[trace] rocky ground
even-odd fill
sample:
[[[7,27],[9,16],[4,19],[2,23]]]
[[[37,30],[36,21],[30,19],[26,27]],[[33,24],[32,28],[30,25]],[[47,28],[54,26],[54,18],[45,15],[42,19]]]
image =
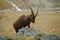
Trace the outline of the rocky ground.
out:
[[[7,36],[0,36],[0,40],[60,40],[60,37],[56,36],[57,35],[52,35],[47,33],[43,33],[39,30],[37,30],[33,28],[22,28],[24,29],[20,29],[18,33]]]

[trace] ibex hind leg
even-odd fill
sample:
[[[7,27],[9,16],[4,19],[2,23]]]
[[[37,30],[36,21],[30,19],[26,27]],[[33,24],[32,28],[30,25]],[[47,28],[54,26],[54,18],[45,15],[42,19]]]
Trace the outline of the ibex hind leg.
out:
[[[14,27],[16,33],[17,33],[19,29],[16,27]]]
[[[18,30],[22,28],[18,28],[14,30],[16,31],[16,33],[20,31]]]
[[[19,30],[20,29],[15,29],[16,34]]]
[[[20,28],[15,28],[16,33],[20,31],[18,30],[23,28],[22,27],[18,27]]]

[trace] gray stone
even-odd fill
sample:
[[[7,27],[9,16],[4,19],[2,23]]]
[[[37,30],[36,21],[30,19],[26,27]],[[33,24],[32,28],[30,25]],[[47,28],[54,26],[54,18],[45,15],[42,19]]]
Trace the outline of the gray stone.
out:
[[[12,39],[16,38],[20,38],[22,36],[27,37],[31,36],[35,38],[37,40],[60,40],[60,37],[56,36],[57,35],[52,35],[47,33],[43,33],[43,35],[42,35],[40,30],[37,30],[33,28],[22,28],[24,29],[20,29],[18,33],[7,36],[0,36],[0,40],[6,40],[10,38]]]

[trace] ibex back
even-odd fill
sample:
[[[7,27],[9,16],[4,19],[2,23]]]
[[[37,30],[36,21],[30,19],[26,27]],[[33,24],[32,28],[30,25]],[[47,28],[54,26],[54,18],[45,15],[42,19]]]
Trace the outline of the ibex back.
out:
[[[38,9],[37,7],[37,11],[35,15],[34,14],[34,13],[31,7],[29,5],[29,7],[31,10],[31,14],[26,16],[27,15],[21,15],[18,19],[18,20],[13,23],[13,26],[16,32],[17,33],[19,29],[22,29],[20,28],[28,26],[29,29],[30,27],[30,23],[32,23],[30,22],[35,23],[35,19],[38,13]]]

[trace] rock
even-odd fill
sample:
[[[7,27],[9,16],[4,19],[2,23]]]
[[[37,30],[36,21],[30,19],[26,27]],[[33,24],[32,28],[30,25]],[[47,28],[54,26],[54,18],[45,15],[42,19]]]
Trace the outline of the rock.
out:
[[[43,37],[38,36],[38,37],[35,38],[38,40],[60,40],[60,36],[59,38],[58,36],[46,33],[44,33]]]
[[[0,37],[1,40],[60,40],[60,36],[59,38],[58,36],[46,33],[43,33],[39,30],[37,30],[33,28],[22,28],[24,29],[20,29],[18,33],[6,36],[2,37],[4,36]]]
[[[0,35],[0,40],[6,40],[5,37],[1,36]]]
[[[18,33],[21,33],[21,31],[23,35],[26,36],[35,36],[39,34],[40,34],[40,30],[37,30],[33,28],[27,28],[25,29],[20,29]]]
[[[43,38],[46,40],[60,40],[60,38],[58,36],[49,34],[47,33],[45,33]]]

